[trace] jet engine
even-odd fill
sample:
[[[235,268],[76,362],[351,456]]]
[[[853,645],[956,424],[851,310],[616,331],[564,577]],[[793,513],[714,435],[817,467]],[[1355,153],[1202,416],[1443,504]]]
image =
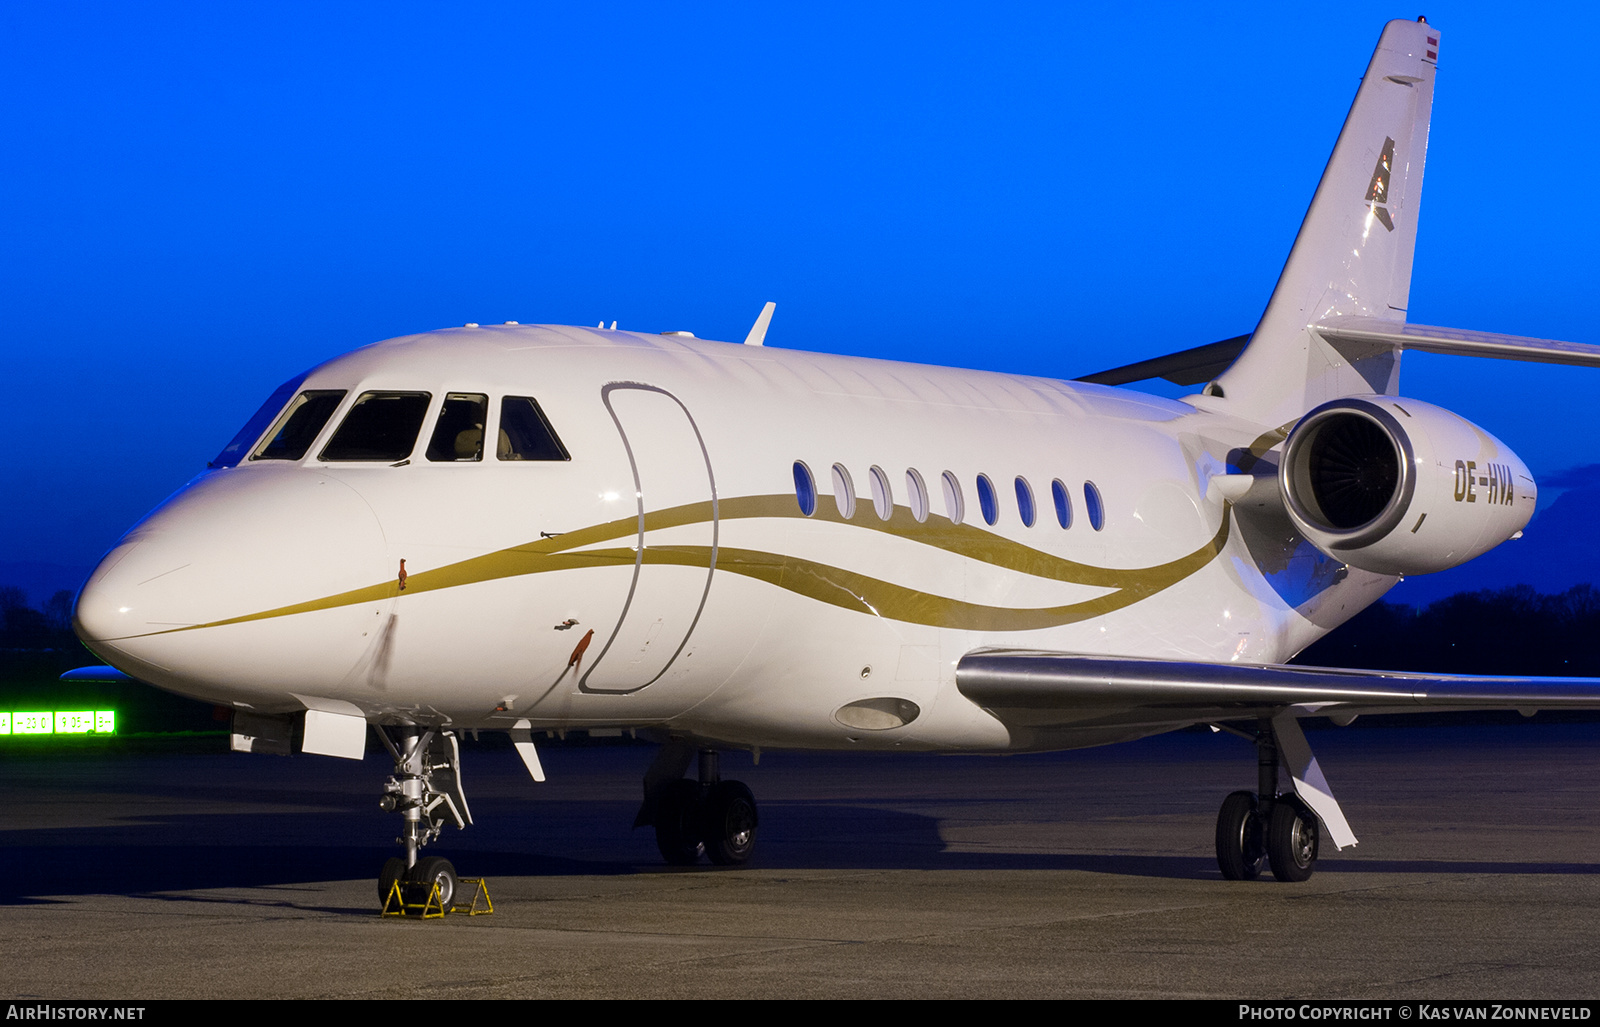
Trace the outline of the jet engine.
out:
[[[1519,534],[1534,511],[1537,488],[1525,464],[1500,441],[1456,414],[1420,401],[1383,396],[1345,398],[1322,404],[1303,417],[1288,437],[1278,473],[1287,511],[1298,530],[1323,552],[1348,565],[1380,574],[1401,575],[1433,572],[1454,567]]]

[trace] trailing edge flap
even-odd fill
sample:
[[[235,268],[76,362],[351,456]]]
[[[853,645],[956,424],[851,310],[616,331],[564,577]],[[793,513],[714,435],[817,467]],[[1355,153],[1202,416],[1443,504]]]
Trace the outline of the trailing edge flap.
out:
[[[961,694],[984,707],[999,709],[1159,709],[1163,720],[1211,721],[1272,716],[1293,706],[1298,715],[1327,715],[1345,724],[1359,714],[1514,709],[1528,716],[1540,709],[1600,709],[1600,678],[1504,677],[1445,675],[1293,666],[1193,662],[1083,655],[1035,650],[979,649],[967,654],[957,664],[956,681]]]
[[[1158,377],[1181,386],[1191,386],[1207,382],[1217,377],[1234,361],[1252,337],[1247,334],[1077,378],[1079,382],[1116,386]]]
[[[1311,327],[1313,331],[1333,345],[1385,345],[1402,350],[1525,361],[1600,367],[1600,346],[1431,326],[1399,323],[1381,318],[1348,316],[1328,319]]]

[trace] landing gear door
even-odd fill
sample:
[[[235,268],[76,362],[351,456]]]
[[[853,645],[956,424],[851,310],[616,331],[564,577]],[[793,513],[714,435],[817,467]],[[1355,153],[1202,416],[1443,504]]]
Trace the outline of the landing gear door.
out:
[[[638,531],[632,542],[636,557],[630,591],[615,629],[578,683],[581,691],[592,693],[626,693],[640,691],[660,678],[684,650],[704,608],[716,564],[718,530],[716,489],[710,459],[695,421],[683,403],[662,388],[638,383],[612,383],[602,388],[602,399],[619,431],[631,465],[637,501]]]

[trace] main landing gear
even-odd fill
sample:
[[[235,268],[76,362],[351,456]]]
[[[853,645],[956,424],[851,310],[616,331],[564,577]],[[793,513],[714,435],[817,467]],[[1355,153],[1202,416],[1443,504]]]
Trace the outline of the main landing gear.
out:
[[[379,904],[386,904],[398,881],[408,903],[423,903],[437,884],[439,904],[448,911],[459,885],[455,869],[448,860],[437,857],[419,858],[419,850],[439,835],[448,816],[460,830],[473,821],[460,782],[458,741],[453,731],[405,726],[390,728],[375,726],[375,730],[394,761],[393,773],[384,786],[380,808],[403,814],[403,833],[395,840],[406,847],[405,857],[392,857],[384,863],[378,878]]]
[[[1276,718],[1261,718],[1252,737],[1258,754],[1258,791],[1236,791],[1225,798],[1217,819],[1216,850],[1219,869],[1227,880],[1253,880],[1268,866],[1279,881],[1294,882],[1309,880],[1314,868],[1325,826],[1337,847],[1356,844],[1296,723],[1287,713]],[[1278,769],[1286,762],[1296,791],[1278,793]],[[1303,791],[1321,804],[1328,823],[1298,793]]]
[[[742,782],[720,780],[719,755],[715,750],[699,750],[697,780],[682,777],[694,752],[689,746],[672,743],[665,745],[645,776],[645,799],[633,826],[653,826],[658,848],[669,865],[694,865],[703,855],[714,864],[726,866],[746,864],[753,852],[759,819],[752,791]]]

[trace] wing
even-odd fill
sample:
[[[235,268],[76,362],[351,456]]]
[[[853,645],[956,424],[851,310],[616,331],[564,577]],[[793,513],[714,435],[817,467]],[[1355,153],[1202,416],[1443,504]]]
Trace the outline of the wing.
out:
[[[957,686],[965,696],[1004,718],[1006,710],[1097,713],[1127,723],[1147,718],[1152,723],[1225,721],[1269,717],[1291,710],[1297,715],[1325,715],[1345,724],[1362,714],[1447,711],[1516,710],[1527,716],[1541,709],[1600,709],[1600,678],[1556,678],[1442,675],[1295,666],[1175,661],[1142,658],[1095,656],[1035,650],[979,649],[968,654],[957,663]]]
[[[1325,715],[1344,725],[1362,714],[1513,709],[1528,716],[1540,709],[1600,709],[1600,678],[1554,678],[1436,675],[1291,666],[1193,662],[1006,649],[979,649],[964,656],[957,665],[957,689],[1011,727],[1076,730],[1084,745],[1113,739],[1179,728],[1188,724],[1254,720],[1256,742],[1274,766],[1281,760],[1297,796],[1321,818],[1332,841],[1341,849],[1357,842],[1296,720],[1303,715]]]
[[[1159,377],[1182,386],[1201,384],[1219,376],[1236,359],[1252,337],[1248,334],[1080,377],[1074,380],[1089,383],[1117,386]]]

